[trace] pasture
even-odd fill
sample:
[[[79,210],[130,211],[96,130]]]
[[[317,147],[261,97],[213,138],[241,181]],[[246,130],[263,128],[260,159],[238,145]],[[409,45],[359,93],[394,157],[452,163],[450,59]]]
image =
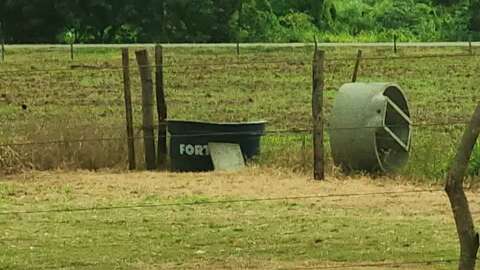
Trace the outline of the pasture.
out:
[[[240,173],[218,173],[198,174],[87,172],[36,172],[2,178],[0,185],[0,268],[7,269],[299,269],[453,269],[458,257],[456,233],[447,198],[439,186],[415,186],[400,179],[359,177],[338,179],[330,177],[326,182],[312,182],[309,177],[286,171],[254,167]],[[479,202],[477,193],[469,193],[473,211],[479,213]]]
[[[6,62],[0,65],[0,121],[2,125],[0,132],[0,168],[8,173],[31,169],[79,169],[126,168],[126,148],[121,54],[118,48],[77,48],[75,54],[75,60],[71,62],[68,50],[60,48],[39,47],[35,48],[7,48]],[[237,56],[234,48],[222,48],[182,47],[165,49],[164,66],[168,110],[170,119],[218,121],[246,121],[269,120],[268,130],[273,133],[263,138],[263,154],[257,158],[256,164],[290,169],[299,172],[311,171],[311,64],[313,47],[301,47],[250,47],[241,49],[241,55]],[[477,57],[468,55],[468,48],[452,47],[437,48],[421,47],[402,47],[396,56],[389,47],[365,47],[358,80],[366,82],[379,81],[396,82],[403,87],[410,102],[412,117],[415,125],[412,154],[409,165],[400,173],[406,177],[428,181],[442,179],[465,123],[469,119],[477,100],[478,70]],[[325,101],[327,120],[338,88],[351,80],[357,47],[327,47],[326,52],[326,75]],[[131,51],[132,86],[136,135],[141,136],[141,96],[138,69]],[[142,157],[140,140],[137,147],[138,161]],[[425,57],[425,56],[460,55],[453,57]],[[329,172],[335,171],[330,161]]]
[[[191,174],[125,172],[127,161],[121,54],[118,48],[77,48],[72,62],[66,49],[46,47],[7,48],[6,62],[0,64],[0,253],[0,269],[190,269],[243,268],[268,269],[452,269],[458,257],[455,228],[448,203],[441,184],[462,132],[478,100],[478,57],[464,48],[402,47],[397,55],[389,47],[364,47],[359,82],[395,82],[402,86],[409,100],[414,127],[412,154],[407,167],[394,175],[370,177],[360,175],[344,176],[333,166],[327,146],[327,182],[312,183],[311,100],[312,47],[247,47],[237,56],[234,48],[170,47],[165,50],[164,67],[169,118],[225,122],[267,120],[269,133],[262,139],[262,152],[244,172]],[[338,87],[351,80],[358,47],[327,47],[326,51],[325,102],[327,122]],[[131,65],[135,128],[139,166],[142,160],[141,121],[141,94],[138,70],[131,50]],[[480,152],[476,149],[471,164],[471,186],[475,187],[475,175],[480,165]],[[476,191],[469,194],[474,214],[480,210]]]

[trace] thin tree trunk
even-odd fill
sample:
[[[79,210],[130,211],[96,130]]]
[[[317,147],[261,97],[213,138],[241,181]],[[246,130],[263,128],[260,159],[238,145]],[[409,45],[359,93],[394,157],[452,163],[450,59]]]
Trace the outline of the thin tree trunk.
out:
[[[475,111],[471,121],[464,134],[453,164],[449,172],[445,189],[448,195],[451,205],[459,238],[461,252],[459,266],[459,270],[475,270],[477,255],[479,247],[479,236],[475,229],[473,220],[466,195],[463,188],[465,175],[469,161],[480,132],[480,103]]]

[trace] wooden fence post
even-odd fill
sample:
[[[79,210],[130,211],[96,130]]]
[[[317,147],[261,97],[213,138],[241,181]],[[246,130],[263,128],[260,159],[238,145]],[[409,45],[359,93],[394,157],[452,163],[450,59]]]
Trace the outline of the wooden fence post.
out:
[[[314,180],[325,180],[324,161],[324,131],[323,100],[324,78],[324,65],[325,51],[315,49],[313,64],[312,68],[313,70],[313,85],[312,102],[313,124],[313,132],[314,154]]]
[[[470,35],[469,40],[469,54],[472,55],[473,55],[473,52],[472,39]]]
[[[2,62],[5,62],[5,40],[2,36],[1,41],[1,58]]]
[[[0,20],[0,34],[1,50],[1,62],[3,63],[5,60],[5,40],[3,28],[3,24]]]
[[[358,73],[360,66],[362,55],[362,50],[358,50],[358,52],[356,62],[354,69],[352,80],[353,84],[354,83],[357,81]]]
[[[396,34],[394,34],[394,52],[396,55],[398,50],[397,47],[397,38],[398,38]]]
[[[460,242],[460,248],[461,250],[459,266],[459,270],[474,270],[475,268],[479,246],[479,236],[475,229],[473,220],[467,199],[464,190],[464,180],[469,161],[480,132],[480,104],[478,104],[471,121],[464,134],[452,166],[448,174],[447,181],[445,189],[448,195],[456,224],[457,231]]]
[[[133,111],[131,97],[131,85],[129,63],[129,48],[123,48],[122,51],[123,80],[124,84],[124,93],[126,113],[127,140],[128,152],[129,170],[135,170],[136,168],[135,144],[133,122]]]
[[[74,59],[74,46],[73,42],[71,43],[70,44],[70,56],[72,62]]]
[[[237,40],[236,47],[237,57],[241,56],[240,55],[240,41]]]
[[[158,169],[167,170],[167,122],[166,122],[168,115],[167,111],[167,107],[165,97],[164,79],[163,68],[163,48],[159,45],[155,45],[155,54],[156,76],[156,98],[157,102],[158,124],[158,155]]]
[[[153,121],[154,121],[153,107],[154,107],[153,85],[152,72],[149,59],[147,50],[142,50],[136,51],[136,55],[137,61],[139,68],[142,86],[142,96],[143,118],[144,147],[145,154],[146,170],[156,170],[156,163],[154,129]]]

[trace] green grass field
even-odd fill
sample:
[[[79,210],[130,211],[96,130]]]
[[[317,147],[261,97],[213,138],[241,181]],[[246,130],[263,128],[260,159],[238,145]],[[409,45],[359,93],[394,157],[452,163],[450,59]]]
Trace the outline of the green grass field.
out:
[[[328,157],[328,181],[320,183],[310,182],[312,151],[311,137],[308,133],[271,135],[262,138],[262,153],[247,170],[237,173],[184,174],[162,173],[125,173],[127,155],[125,134],[121,54],[119,49],[79,48],[74,62],[69,60],[69,51],[58,48],[7,49],[6,62],[0,65],[0,262],[0,269],[327,269],[452,269],[456,265],[458,241],[448,201],[440,185],[465,125],[440,124],[467,122],[478,100],[478,56],[410,59],[398,58],[404,56],[467,54],[466,48],[402,48],[397,56],[388,48],[362,48],[365,57],[387,57],[387,60],[364,59],[358,81],[371,82],[395,82],[403,87],[410,102],[412,117],[415,125],[411,158],[406,168],[394,175],[376,178],[340,175]],[[313,48],[264,48],[248,47],[237,58],[234,48],[165,48],[165,77],[169,118],[214,121],[244,121],[267,120],[269,131],[298,131],[311,129],[311,63]],[[328,118],[338,88],[351,80],[357,47],[326,48],[326,113]],[[141,96],[138,71],[131,51],[132,83],[136,136],[141,136]],[[468,193],[473,213],[480,213],[478,193]],[[248,199],[313,196],[317,198],[230,202]],[[427,193],[385,194],[384,193],[427,189],[440,191]],[[137,144],[137,160],[142,160],[141,140]],[[333,194],[372,194],[367,196],[329,196]]]
[[[439,192],[415,193],[398,193],[422,189],[397,179],[381,178],[374,180],[363,177],[343,179],[330,178],[325,182],[311,182],[308,177],[284,171],[252,168],[240,173],[231,174],[219,173],[197,174],[137,173],[130,174],[77,172],[28,173],[0,179],[0,269],[9,269],[423,269],[453,269],[458,258],[456,233],[447,198],[438,185],[430,188]],[[308,199],[281,199],[277,200],[232,202],[234,200],[312,196],[319,196]],[[479,212],[478,193],[470,195],[473,212]],[[366,196],[328,196],[336,194],[373,194]],[[104,209],[77,211],[73,209],[93,208]],[[226,200],[231,202],[212,204],[207,203]],[[107,209],[126,205],[125,209]],[[383,195],[386,191],[399,194]],[[64,211],[42,212],[55,209]]]
[[[121,54],[118,49],[80,48],[76,50],[76,61],[70,62],[68,50],[56,48],[23,49],[8,49],[6,63],[0,64],[0,142],[4,144],[29,142],[76,141],[69,143],[0,147],[0,167],[8,173],[26,169],[81,169],[126,168],[126,159],[122,73],[120,68]],[[311,63],[313,48],[263,48],[249,47],[241,50],[241,56],[237,57],[234,48],[165,48],[165,74],[167,101],[170,118],[217,121],[269,120],[269,130],[307,130],[311,128]],[[396,57],[390,48],[375,48],[363,48],[365,57],[390,57],[388,60],[363,60],[358,81],[371,82],[396,82],[403,87],[410,102],[413,121],[418,125],[468,121],[477,100],[476,87],[480,80],[476,74],[478,56],[410,59],[394,59],[399,56],[467,54],[467,48],[402,48]],[[417,127],[414,131],[412,155],[409,164],[400,174],[410,178],[436,180],[443,178],[448,164],[463,129],[463,125],[434,125]],[[258,162],[271,167],[283,167],[302,172],[311,170],[311,139],[308,134],[268,136],[263,139],[263,153]],[[326,111],[328,116],[338,88],[351,79],[357,47],[326,48]],[[138,71],[132,51],[131,55],[136,135],[141,137],[141,95]],[[119,140],[95,141],[99,138],[115,138]],[[138,147],[138,161],[142,156],[140,141]]]

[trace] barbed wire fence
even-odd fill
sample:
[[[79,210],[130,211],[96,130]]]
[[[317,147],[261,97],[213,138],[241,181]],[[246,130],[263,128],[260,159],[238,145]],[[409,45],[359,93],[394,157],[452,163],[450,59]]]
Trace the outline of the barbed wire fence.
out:
[[[62,96],[61,101],[57,103],[50,97],[45,97],[44,101],[37,100],[30,102],[21,102],[17,105],[27,109],[33,108],[45,108],[52,109],[63,106],[73,108],[79,107],[92,108],[99,108],[121,110],[124,105],[123,93],[117,89],[122,86],[117,83],[114,88],[110,86],[110,90],[102,92],[106,97],[99,99],[96,95],[91,99],[82,99],[74,95]],[[357,62],[361,60],[360,66],[371,65],[365,61],[373,61],[376,67],[376,61],[395,62],[409,60],[440,59],[477,59],[476,54],[463,54],[409,55],[387,57],[369,57],[362,56],[361,58],[347,57],[325,58],[327,65],[325,91],[337,90],[341,84],[332,81],[336,75],[337,66],[341,64]],[[287,59],[286,60],[243,62],[238,59],[230,63],[191,63],[187,64],[177,63],[164,64],[163,67],[172,69],[180,67],[185,68],[179,71],[171,70],[166,74],[185,74],[192,69],[206,69],[220,67],[217,72],[229,73],[232,66],[240,67],[248,69],[253,66],[263,65],[262,69],[275,70],[281,66],[300,66],[308,69],[311,64],[307,61],[294,61]],[[71,73],[79,70],[108,72],[110,76],[118,77],[118,73],[125,67],[104,64],[96,66],[84,64],[80,65],[72,65],[68,68],[42,69],[37,68],[8,70],[0,70],[0,74],[23,76],[41,73],[50,76],[56,72],[64,72]],[[412,126],[421,129],[428,128],[439,132],[443,128],[448,129],[468,123],[468,115],[463,113],[454,117],[448,115],[441,121],[430,121],[429,116],[437,111],[431,109],[432,105],[427,103],[412,107],[418,110],[430,111],[425,114],[425,119],[418,117]],[[282,130],[274,130],[265,134],[265,137],[284,134],[289,135],[295,134],[303,137],[302,146],[302,152],[305,152],[307,137],[313,130],[308,128],[309,122],[308,116],[303,116],[304,122],[292,129]],[[39,140],[39,145],[53,144],[80,143],[84,140],[90,142],[120,141],[123,136],[104,136],[98,140],[91,138],[84,139],[82,135],[81,138],[70,140],[66,139],[58,140]],[[479,98],[475,95],[449,95],[446,100],[440,99],[435,102],[435,106],[448,106],[461,100],[465,100],[474,102]],[[106,129],[120,132],[122,123],[108,125],[97,125],[97,129]],[[11,142],[12,146],[36,145],[35,140],[25,142]],[[131,105],[137,108],[143,105],[140,98],[135,98]],[[351,70],[346,67],[347,74],[342,75],[341,81],[346,82]],[[200,83],[196,82],[195,88],[207,87],[210,82]],[[82,129],[88,125],[75,125],[70,129]],[[108,92],[117,93],[115,98],[107,97]],[[409,93],[421,93],[420,89],[415,91],[409,88]],[[386,74],[385,70],[381,69],[373,73]],[[14,129],[17,133],[21,125],[14,124]],[[328,111],[332,101],[327,99],[326,103]],[[157,64],[147,66],[152,69],[158,68]],[[141,131],[142,127],[135,127],[137,134]],[[421,68],[414,65],[413,71],[417,71]],[[329,75],[331,70],[335,71],[330,79]],[[357,129],[349,127],[342,127],[342,129]],[[260,81],[253,81],[252,84],[256,85]],[[302,160],[306,161],[308,159],[302,156]],[[139,74],[134,68],[133,73]],[[141,140],[135,136],[134,140]],[[359,74],[363,77],[368,74]],[[48,117],[44,122],[49,122]],[[70,80],[71,84],[76,80]],[[327,131],[330,130],[327,123]],[[306,88],[304,83],[301,87]],[[4,143],[4,147],[9,146]],[[177,94],[178,90],[173,92]]]
[[[73,144],[113,143],[119,145],[126,145],[128,137],[125,133],[125,123],[119,121],[113,124],[103,125],[92,123],[84,125],[67,125],[59,124],[64,134],[69,131],[80,131],[81,136],[77,138],[66,137],[62,134],[60,139],[40,139],[36,137],[25,140],[19,140],[23,131],[41,130],[48,129],[51,124],[36,123],[27,117],[24,126],[16,123],[2,123],[3,131],[10,135],[10,139],[0,141],[0,155],[3,149],[10,149],[16,153],[21,153],[24,147],[41,147],[41,151],[45,151],[44,146],[51,145],[62,147]],[[127,205],[101,206],[88,208],[43,209],[21,211],[0,211],[0,215],[7,216],[65,213],[93,211],[107,211],[145,208],[150,209],[183,206],[200,206],[204,205],[280,201],[354,197],[363,196],[407,196],[420,193],[443,192],[443,190],[426,189],[400,192],[367,193],[363,194],[339,194],[317,195],[298,197],[262,198],[240,200],[161,204]],[[77,107],[94,108],[105,108],[118,107],[115,113],[118,119],[122,119],[122,115],[116,113],[121,112],[124,106],[123,93],[118,91],[112,91],[115,95],[114,99],[105,92],[105,100],[79,98],[74,95],[62,99],[63,103],[55,104],[55,98],[49,97],[42,102],[35,101],[29,102],[13,101],[14,106],[21,106],[24,111],[41,108],[50,108],[65,107],[73,109]],[[212,70],[216,72],[235,71],[235,67],[249,68],[253,66],[261,66],[265,69],[270,69],[280,65],[280,68],[301,67],[308,70],[312,64],[307,61],[294,61],[290,60],[257,62],[241,62],[237,60],[230,63],[216,63],[186,64],[183,70],[166,71],[168,75],[182,75],[192,69]],[[416,116],[420,120],[413,123],[411,127],[427,131],[447,133],[447,137],[453,132],[458,135],[469,122],[470,112],[466,114],[460,113],[452,117],[431,120],[428,113],[424,118]],[[69,74],[81,71],[97,71],[111,73],[118,78],[124,66],[74,66],[69,68],[41,69],[36,68],[25,70],[16,69],[8,70],[0,70],[0,76],[35,76],[39,74],[46,74],[50,76],[55,73]],[[300,136],[302,159],[296,162],[311,163],[310,158],[304,157],[312,154],[306,149],[311,147],[310,143],[313,131],[308,122],[289,129],[271,129],[261,133],[246,133],[251,135],[275,138],[282,137]],[[377,263],[349,264],[292,268],[283,269],[327,269],[366,268],[393,268],[416,265],[452,264],[459,261],[455,259]],[[431,55],[380,57],[362,57],[358,75],[360,79],[367,74],[362,74],[361,67],[367,65],[366,61],[394,61],[436,59],[477,60],[479,56],[472,54],[458,54],[454,55]],[[470,101],[476,103],[480,97],[473,94],[447,96],[445,100],[440,100],[434,104],[424,104],[418,107],[425,107],[432,112],[432,106],[449,105],[461,101]],[[330,58],[326,57],[325,61],[328,70],[335,70],[343,63],[354,63],[359,59],[354,57]],[[168,138],[183,137],[236,135],[243,135],[240,133],[211,132],[207,133],[187,135],[169,135]],[[345,130],[376,129],[381,128],[376,126],[362,127],[350,127],[330,128],[327,120],[325,124],[327,133],[334,130]],[[134,125],[134,129],[136,134],[129,138],[140,143],[145,137],[140,132],[146,128],[142,125]],[[338,89],[340,85],[336,85],[330,74],[326,71],[326,83],[324,91]],[[92,130],[111,131],[97,138],[95,134],[81,134],[82,130],[86,133]],[[132,105],[138,107],[144,104],[138,96],[133,99]],[[180,63],[162,65],[165,69],[182,67]],[[344,82],[348,82],[350,74],[346,73],[342,77]],[[412,72],[419,71],[420,67],[415,67],[406,72]],[[195,87],[205,87],[208,83],[203,84],[199,83]],[[159,65],[147,65],[154,70]],[[152,125],[153,129],[157,129],[162,125]],[[34,169],[36,164],[27,161]],[[311,119],[309,114],[301,119]],[[303,82],[303,89],[310,84]],[[126,151],[122,151],[122,157],[126,156]],[[382,74],[382,69],[374,72]],[[2,163],[0,157],[0,166],[9,163]],[[118,82],[115,87],[122,87]],[[414,89],[408,89],[411,94]],[[442,81],[438,87],[442,88]],[[137,75],[137,71],[131,70]],[[44,269],[49,267],[40,267]]]
[[[50,97],[46,97],[44,101],[21,102],[17,104],[28,108],[52,108],[56,106],[62,106],[74,108],[78,107],[93,108],[113,108],[120,109],[124,106],[123,93],[117,89],[115,98],[108,97],[102,98],[95,97],[91,100],[78,98],[78,96],[61,97],[61,103]],[[268,61],[242,62],[236,59],[230,63],[195,63],[184,64],[180,63],[170,64],[167,63],[162,66],[167,69],[182,68],[186,69],[178,71],[173,70],[167,71],[168,76],[176,73],[183,74],[188,73],[189,69],[206,69],[220,67],[219,72],[230,72],[228,69],[236,67],[249,68],[253,66],[264,65],[263,69],[276,69],[278,65],[295,66],[300,66],[304,68],[309,68],[311,64],[307,61],[293,61],[288,59],[282,60]],[[0,70],[0,75],[9,75],[14,74],[18,76],[28,76],[34,74],[51,74],[57,72],[63,72],[70,73],[82,70],[90,71],[111,72],[118,78],[119,73],[124,68],[121,66],[114,66],[105,64],[97,66],[91,65],[73,65],[69,68],[42,69],[38,68],[23,70],[18,69],[12,70]],[[365,61],[379,61],[390,62],[410,60],[435,59],[476,59],[477,55],[467,54],[446,54],[442,55],[423,55],[383,57],[375,56],[376,57],[362,56],[360,66],[371,65]],[[341,85],[332,85],[329,81],[329,71],[336,69],[338,64],[358,62],[358,58],[352,57],[344,57],[328,58],[324,59],[327,64],[325,91],[337,90]],[[419,124],[412,125],[418,128],[431,127],[435,127],[439,128],[451,126],[457,126],[463,123],[468,123],[468,115],[462,115],[457,119],[446,118],[441,121],[430,122],[425,119],[420,119]],[[443,100],[436,102],[436,106],[445,104],[447,106],[453,103],[457,100],[470,100],[475,101],[479,98],[475,95],[455,95],[448,97],[448,100]],[[308,125],[308,117],[304,115],[305,123],[299,124],[300,128],[284,131],[287,133],[296,133],[299,129],[307,133],[312,130],[307,129]],[[137,108],[143,104],[139,98],[135,98],[132,102],[132,106]],[[422,104],[419,106],[413,106],[413,108],[419,109],[431,109],[431,104]],[[207,81],[204,85],[196,81],[195,88],[208,87],[209,82]],[[343,82],[347,82],[350,74],[342,75]],[[98,125],[99,129],[106,128],[110,129],[108,125]],[[110,125],[115,128],[119,128],[124,124],[118,124]],[[326,100],[327,109],[331,106],[330,100]],[[35,145],[35,142],[24,142],[23,144]],[[159,68],[155,65],[149,65],[150,69]],[[13,146],[18,146],[23,143],[13,142]],[[61,140],[61,142],[68,143],[68,139]],[[279,132],[274,132],[266,135],[274,135]],[[117,83],[114,87],[118,88],[121,86]],[[138,74],[137,70],[133,69],[134,74]],[[365,75],[360,72],[360,79]],[[112,138],[121,139],[118,135]],[[78,125],[79,129],[86,125]],[[409,93],[416,91],[409,89]],[[72,142],[79,142],[78,138]],[[412,69],[418,70],[419,66]],[[348,130],[351,127],[343,127]],[[94,138],[88,138],[89,142]],[[52,140],[58,143],[60,140]],[[332,76],[338,75],[333,72]],[[40,144],[44,145],[43,140]],[[328,66],[331,63],[332,67]],[[111,135],[107,140],[110,140]]]

